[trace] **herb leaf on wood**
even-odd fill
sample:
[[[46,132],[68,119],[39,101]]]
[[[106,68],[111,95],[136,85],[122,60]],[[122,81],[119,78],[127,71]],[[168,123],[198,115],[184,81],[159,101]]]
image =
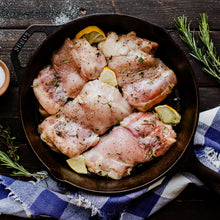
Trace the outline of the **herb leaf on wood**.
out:
[[[23,176],[27,177],[44,178],[45,176],[45,174],[37,173],[31,173],[25,169],[22,165],[18,164],[19,158],[18,154],[17,153],[18,146],[14,145],[14,140],[17,138],[11,136],[10,128],[6,128],[5,130],[1,124],[0,127],[0,144],[2,144],[6,146],[8,150],[7,149],[7,154],[4,152],[0,150],[0,164],[10,169],[13,169],[12,176]]]
[[[190,55],[197,59],[198,60],[203,63],[204,67],[203,66],[203,71],[211,75],[220,83],[220,65],[219,58],[217,55],[216,50],[212,41],[210,37],[209,31],[208,18],[207,14],[203,13],[201,15],[200,13],[199,27],[200,31],[199,35],[201,40],[204,45],[201,49],[198,45],[200,43],[195,38],[194,34],[195,30],[191,31],[190,28],[191,21],[188,22],[187,19],[184,15],[179,17],[178,18],[175,22],[176,22],[176,27],[177,29],[180,33],[180,38],[190,47],[191,51]]]

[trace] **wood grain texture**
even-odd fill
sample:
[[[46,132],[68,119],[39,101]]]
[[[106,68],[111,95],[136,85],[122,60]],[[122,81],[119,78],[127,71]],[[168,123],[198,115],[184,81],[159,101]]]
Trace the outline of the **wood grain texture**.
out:
[[[210,33],[219,55],[220,53],[220,0],[183,0],[181,1],[171,0],[89,0],[84,1],[78,0],[53,0],[49,1],[37,0],[0,0],[0,59],[4,61],[9,68],[11,75],[11,80],[10,85],[6,93],[0,97],[0,123],[5,127],[10,126],[12,135],[16,137],[15,144],[19,146],[19,153],[21,157],[21,164],[27,169],[33,172],[43,170],[44,167],[35,155],[28,143],[24,133],[20,118],[19,107],[19,86],[15,70],[14,71],[10,57],[11,51],[13,47],[29,25],[36,24],[64,24],[76,18],[98,13],[119,13],[134,16],[165,28],[173,39],[180,47],[184,52],[192,67],[199,88],[200,102],[200,111],[207,110],[216,106],[220,105],[220,85],[211,77],[205,74],[202,70],[202,65],[189,55],[190,50],[180,39],[175,27],[174,19],[184,14],[188,19],[192,21],[191,27],[198,30],[198,23],[199,13],[205,12],[208,14],[211,33]],[[150,220],[165,219],[214,219],[219,219],[219,211],[220,199],[213,193],[206,189],[202,189],[190,184],[176,199],[149,218]],[[18,57],[24,67],[37,48],[45,38],[45,34],[35,33],[24,46]],[[0,220],[24,219],[16,217],[5,215],[0,215]],[[0,166],[0,173],[6,175],[10,175],[10,170]],[[49,219],[42,216],[40,219]],[[5,148],[0,145],[0,149]]]
[[[94,1],[90,0],[85,1],[77,0],[67,0],[63,1],[57,0],[50,1],[34,0],[10,0],[12,1],[5,0],[1,0],[0,5],[1,16],[0,17],[0,27],[6,28],[21,27],[26,27],[32,24],[43,24],[47,23],[56,24],[64,23],[81,16],[93,14],[98,13],[120,13],[138,17],[161,26],[168,29],[174,28],[174,24],[173,19],[184,14],[190,19],[194,20],[192,24],[194,28],[197,23],[195,18],[197,18],[199,13],[206,12],[209,16],[211,29],[220,29],[220,2],[217,0],[211,0],[207,1],[195,0],[191,1],[187,0],[178,1],[174,0],[140,0],[136,1],[128,0],[129,1],[121,0],[98,0]]]

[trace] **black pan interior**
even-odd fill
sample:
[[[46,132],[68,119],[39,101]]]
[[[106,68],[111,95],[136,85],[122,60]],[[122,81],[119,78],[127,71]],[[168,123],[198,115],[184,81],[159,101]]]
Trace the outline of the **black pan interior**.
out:
[[[20,94],[20,107],[23,126],[28,140],[32,148],[43,164],[47,167],[54,178],[72,185],[79,188],[94,192],[103,193],[115,193],[131,191],[151,183],[167,173],[181,157],[188,146],[194,133],[197,122],[198,114],[198,95],[194,76],[188,61],[183,53],[167,33],[161,28],[136,18],[122,15],[115,15],[96,15],[84,17],[57,28],[56,32],[47,38],[45,42],[39,47],[30,60],[26,68]],[[33,80],[37,75],[41,69],[51,63],[50,59],[53,52],[60,48],[66,38],[73,38],[78,31],[89,25],[95,25],[99,27],[106,33],[110,31],[114,31],[120,34],[135,31],[137,36],[145,38],[159,43],[159,48],[156,56],[162,60],[176,73],[178,82],[172,93],[162,102],[170,105],[177,109],[180,113],[182,117],[181,123],[175,127],[177,134],[177,143],[162,157],[158,158],[135,169],[131,176],[118,180],[113,180],[99,177],[95,175],[80,175],[72,171],[65,162],[65,157],[54,152],[47,147],[40,139],[38,131],[39,118],[38,115],[38,104],[34,95],[31,87]]]

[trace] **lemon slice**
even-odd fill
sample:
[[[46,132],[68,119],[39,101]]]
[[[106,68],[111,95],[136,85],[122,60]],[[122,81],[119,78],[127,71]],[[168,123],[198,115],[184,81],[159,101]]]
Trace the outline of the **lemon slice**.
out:
[[[102,71],[99,78],[100,81],[108,84],[114,87],[117,87],[117,81],[116,77],[115,72],[108,67],[105,67]]]
[[[171,107],[167,105],[160,105],[155,107],[155,110],[163,122],[167,124],[178,124],[180,122],[181,118],[180,114],[174,109]]]
[[[78,155],[74,157],[66,160],[67,164],[76,172],[82,174],[87,174],[87,169],[85,164],[84,157],[83,155]]]
[[[89,26],[85,28],[76,34],[75,38],[80,39],[78,38],[83,38],[87,39],[90,44],[97,43],[98,43],[106,39],[105,33],[99,28],[96,26]]]

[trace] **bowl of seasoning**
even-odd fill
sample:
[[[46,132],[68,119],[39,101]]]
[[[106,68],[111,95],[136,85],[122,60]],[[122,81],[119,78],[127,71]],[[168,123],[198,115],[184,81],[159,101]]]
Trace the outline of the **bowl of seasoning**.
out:
[[[4,94],[7,89],[9,85],[10,79],[10,73],[6,65],[3,61],[0,60],[0,96]]]

